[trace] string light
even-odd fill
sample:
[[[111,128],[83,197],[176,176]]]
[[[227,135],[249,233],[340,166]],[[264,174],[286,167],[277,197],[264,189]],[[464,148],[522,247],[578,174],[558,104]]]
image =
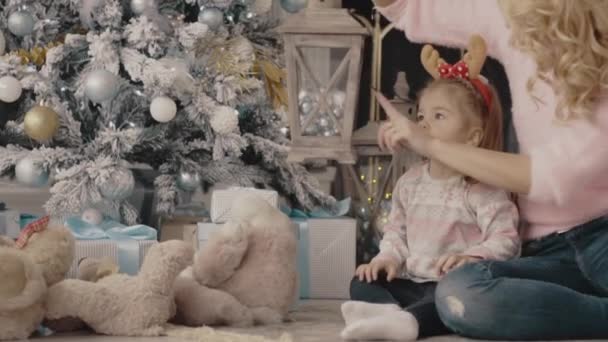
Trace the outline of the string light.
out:
[[[377,182],[377,179],[373,179],[372,182],[374,184],[378,183]]]
[[[371,203],[373,199],[371,198],[373,197],[368,197],[368,202]]]
[[[385,195],[385,199],[390,199],[392,197],[392,193],[386,193]]]
[[[383,168],[381,167],[383,166],[379,166],[378,169],[378,171],[382,171]]]
[[[361,175],[360,178],[363,182],[365,179],[365,175]]]

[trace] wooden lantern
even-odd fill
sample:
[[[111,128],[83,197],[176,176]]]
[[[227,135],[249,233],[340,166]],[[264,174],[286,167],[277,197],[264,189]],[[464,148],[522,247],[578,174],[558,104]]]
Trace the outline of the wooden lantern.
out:
[[[285,54],[287,70],[287,86],[289,102],[289,118],[292,144],[288,159],[295,162],[301,162],[308,159],[324,159],[335,160],[343,164],[355,164],[356,154],[351,144],[358,94],[362,61],[361,57],[364,39],[368,31],[353,18],[346,9],[315,9],[309,8],[288,18],[279,29],[285,41]]]

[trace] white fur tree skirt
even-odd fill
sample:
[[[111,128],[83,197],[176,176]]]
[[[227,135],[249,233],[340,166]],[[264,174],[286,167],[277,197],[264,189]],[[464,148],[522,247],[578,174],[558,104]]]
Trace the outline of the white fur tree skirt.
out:
[[[96,335],[88,335],[75,333],[64,335],[56,335],[42,338],[40,342],[82,342],[86,341],[103,342],[136,342],[140,341],[161,342],[180,342],[193,341],[216,342],[327,342],[340,341],[339,333],[343,329],[344,325],[340,312],[341,301],[305,301],[299,306],[298,311],[292,314],[292,322],[277,325],[246,328],[214,329],[204,328],[168,327],[166,337],[151,338],[115,337]],[[442,336],[423,340],[434,342],[463,342],[472,340],[455,336]]]

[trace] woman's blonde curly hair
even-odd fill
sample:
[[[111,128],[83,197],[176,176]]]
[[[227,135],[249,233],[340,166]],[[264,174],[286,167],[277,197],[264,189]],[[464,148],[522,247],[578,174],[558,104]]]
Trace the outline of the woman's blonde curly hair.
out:
[[[552,86],[558,98],[556,117],[561,120],[584,118],[593,119],[593,107],[603,91],[608,87],[608,0],[498,0],[512,30],[511,42],[514,47],[532,55],[538,65],[537,75],[528,81],[528,90],[531,94],[536,80],[543,80]]]

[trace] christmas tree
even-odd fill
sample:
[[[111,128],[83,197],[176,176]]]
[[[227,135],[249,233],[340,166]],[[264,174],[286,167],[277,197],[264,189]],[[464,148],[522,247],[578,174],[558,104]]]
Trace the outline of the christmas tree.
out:
[[[90,207],[101,209],[105,214],[129,224],[137,222],[137,210],[127,200],[134,188],[133,165],[144,164],[159,172],[154,182],[158,214],[171,214],[179,203],[178,193],[192,191],[202,184],[226,183],[235,185],[274,188],[306,210],[318,205],[331,207],[336,201],[317,189],[317,182],[302,165],[286,162],[288,129],[282,115],[275,110],[285,100],[281,85],[282,77],[280,39],[272,29],[276,24],[269,16],[270,0],[0,0],[0,176],[13,176],[21,183],[32,186],[51,184],[52,197],[44,207],[49,214],[60,217],[77,214]]]

